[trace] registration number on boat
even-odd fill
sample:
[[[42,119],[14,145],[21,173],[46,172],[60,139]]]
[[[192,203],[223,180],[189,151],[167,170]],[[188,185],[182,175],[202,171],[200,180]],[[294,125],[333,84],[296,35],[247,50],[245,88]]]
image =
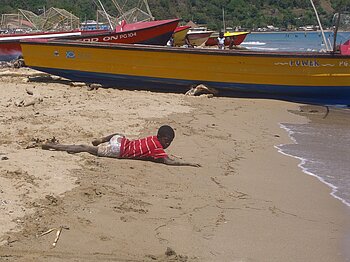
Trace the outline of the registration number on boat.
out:
[[[132,32],[128,33],[121,34],[110,36],[105,36],[102,38],[89,38],[83,39],[83,41],[90,42],[98,42],[102,41],[104,42],[108,42],[120,39],[124,39],[136,37],[137,35],[137,33],[135,32]]]

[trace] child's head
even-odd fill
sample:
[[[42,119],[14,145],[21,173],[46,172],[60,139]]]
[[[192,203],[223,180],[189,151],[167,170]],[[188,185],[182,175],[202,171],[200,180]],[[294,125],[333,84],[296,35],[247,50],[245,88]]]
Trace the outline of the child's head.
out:
[[[159,141],[164,149],[168,147],[171,143],[173,140],[175,136],[175,132],[174,132],[173,128],[167,125],[162,125],[158,130],[157,137]]]
[[[224,33],[222,32],[220,32],[219,35],[220,38],[224,37]]]

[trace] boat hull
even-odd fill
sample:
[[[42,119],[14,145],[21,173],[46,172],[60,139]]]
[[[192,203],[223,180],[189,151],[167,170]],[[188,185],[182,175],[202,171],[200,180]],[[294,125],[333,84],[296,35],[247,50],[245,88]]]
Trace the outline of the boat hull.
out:
[[[191,31],[187,33],[187,36],[189,41],[192,46],[200,46],[204,45],[204,44],[208,39],[213,32],[213,31],[194,32],[191,32]]]
[[[189,26],[180,26],[179,28],[178,26],[174,32],[174,36],[173,34],[174,40],[174,45],[177,46],[181,46],[185,45],[185,39],[188,32],[191,27]]]
[[[122,27],[118,27],[115,32],[102,33],[100,34],[84,35],[80,37],[71,37],[70,39],[78,40],[86,42],[116,43],[133,44],[158,45],[165,45],[172,35],[178,24],[179,19],[173,19],[169,20],[163,20],[146,22],[142,22],[131,24],[127,24]]]
[[[10,61],[19,57],[22,55],[21,47],[19,42],[0,42],[0,61]]]
[[[245,39],[249,32],[233,32],[231,33],[225,33],[225,46],[229,46],[230,44],[231,39],[233,39],[233,44],[236,45],[236,46],[241,44]],[[216,34],[212,34],[205,43],[206,46],[213,46],[217,45],[217,39],[219,35],[218,33]]]
[[[16,59],[22,55],[21,47],[20,44],[20,40],[29,39],[36,39],[53,38],[76,37],[80,37],[83,31],[68,31],[66,32],[53,32],[39,33],[17,34],[10,34],[0,35],[0,61],[10,61]],[[94,32],[100,32],[99,30]]]
[[[52,74],[62,76],[75,81],[98,83],[109,86],[166,90],[167,91],[186,91],[193,85],[203,84],[219,90],[219,94],[243,97],[269,98],[316,104],[350,104],[350,56],[345,56],[314,53],[303,54],[275,53],[260,53],[249,51],[223,51],[214,49],[206,50],[142,46],[66,43],[56,41],[45,43],[22,43],[25,62],[30,67]]]
[[[89,42],[98,42],[119,43],[136,44],[159,45],[165,45],[170,38],[177,26],[180,19],[171,19],[169,20],[164,20],[127,24],[123,26],[117,27],[116,31],[97,30],[93,31],[78,31],[66,32],[44,33],[40,33],[20,35],[12,35],[10,36],[6,35],[0,38],[0,61],[9,61],[17,58],[22,55],[22,50],[19,41],[25,39],[41,39],[56,38]]]

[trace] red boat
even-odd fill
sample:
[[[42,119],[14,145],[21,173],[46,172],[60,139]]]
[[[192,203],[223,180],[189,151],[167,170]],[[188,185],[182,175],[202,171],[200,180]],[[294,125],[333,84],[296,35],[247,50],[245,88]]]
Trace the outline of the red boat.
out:
[[[129,24],[124,23],[116,27],[115,31],[112,31],[89,35],[85,35],[78,37],[73,36],[68,39],[70,39],[86,41],[91,42],[110,42],[115,43],[136,44],[159,45],[165,45],[172,35],[177,26],[180,19],[171,19],[169,20],[161,20],[155,21],[141,22]]]
[[[55,38],[86,41],[91,42],[105,42],[118,43],[137,44],[160,45],[165,45],[172,35],[177,26],[180,19],[172,19],[168,20],[162,20],[145,22],[141,22],[129,24],[124,23],[116,27],[115,31],[104,30],[86,31],[53,32],[21,34],[0,35],[0,61],[9,61],[17,58],[22,55],[20,44],[20,40],[27,39],[36,39],[40,38],[42,39]]]
[[[229,46],[231,41],[233,40],[233,45],[239,45],[244,41],[246,37],[250,32],[227,32],[224,34],[225,38],[225,46]],[[217,45],[217,39],[219,35],[219,33],[213,33],[208,39],[205,44],[207,46],[212,46]]]
[[[350,55],[350,40],[348,40],[343,44],[342,44],[339,46],[340,52],[342,55]]]
[[[9,61],[17,58],[22,55],[20,44],[20,40],[29,39],[38,39],[59,38],[80,37],[84,34],[91,34],[105,32],[110,32],[105,30],[87,31],[83,31],[75,30],[77,31],[54,32],[42,32],[22,34],[6,34],[0,35],[0,61]]]

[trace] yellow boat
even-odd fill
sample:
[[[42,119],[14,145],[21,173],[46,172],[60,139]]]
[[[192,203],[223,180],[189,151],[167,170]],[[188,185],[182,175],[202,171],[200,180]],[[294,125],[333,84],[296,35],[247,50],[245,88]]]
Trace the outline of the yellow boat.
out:
[[[188,32],[191,27],[189,26],[178,26],[175,30],[173,35],[174,39],[174,45],[177,46],[181,46],[185,45],[185,39]]]
[[[37,70],[60,76],[76,81],[99,83],[110,86],[168,90],[181,92],[187,90],[194,85],[203,84],[218,90],[220,95],[231,95],[241,97],[257,97],[278,99],[317,104],[341,104],[350,105],[350,56],[337,53],[325,53],[307,52],[303,53],[283,52],[259,52],[247,50],[226,50],[195,48],[188,49],[172,47],[95,43],[86,43],[71,41],[48,40],[39,42],[33,41],[20,42],[26,65]]]

